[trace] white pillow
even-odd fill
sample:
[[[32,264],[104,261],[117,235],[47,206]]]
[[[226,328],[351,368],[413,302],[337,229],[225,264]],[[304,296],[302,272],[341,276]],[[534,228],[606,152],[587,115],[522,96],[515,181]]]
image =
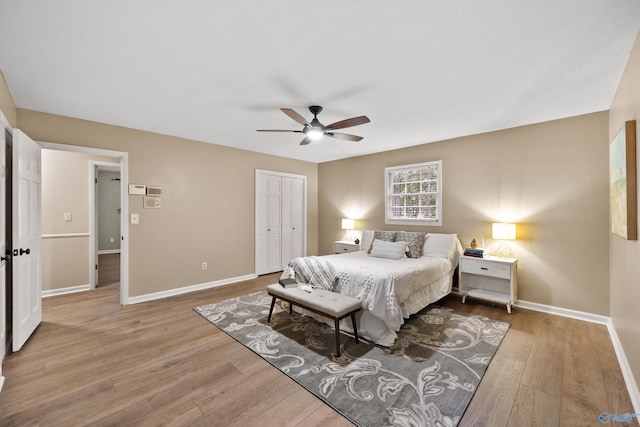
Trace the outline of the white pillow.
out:
[[[371,246],[373,239],[374,234],[374,230],[364,230],[362,231],[361,246],[361,250],[367,252]]]
[[[423,256],[438,257],[453,259],[456,249],[457,234],[449,234],[427,233],[423,251]]]
[[[406,242],[390,242],[374,239],[370,255],[374,257],[386,258],[391,259],[398,259],[402,258],[406,256],[406,249],[407,247]]]

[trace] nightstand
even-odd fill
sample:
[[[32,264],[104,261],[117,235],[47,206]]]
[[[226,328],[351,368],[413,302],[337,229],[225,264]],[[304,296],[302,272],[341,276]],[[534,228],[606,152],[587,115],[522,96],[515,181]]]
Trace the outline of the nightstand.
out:
[[[360,245],[350,241],[335,241],[334,244],[334,253],[337,254],[353,252],[356,252],[360,250]]]
[[[511,308],[517,299],[518,292],[517,273],[517,258],[511,258],[490,257],[479,258],[464,256],[460,256],[459,263],[459,290],[462,295],[462,303],[465,303],[467,296],[501,303],[506,305],[508,313],[511,313]]]

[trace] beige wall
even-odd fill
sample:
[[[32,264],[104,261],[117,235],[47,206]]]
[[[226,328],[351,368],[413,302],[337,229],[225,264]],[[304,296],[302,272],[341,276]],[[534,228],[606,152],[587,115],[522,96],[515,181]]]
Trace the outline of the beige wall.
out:
[[[14,101],[1,71],[0,69],[0,109],[9,122],[12,127],[17,127],[17,109]]]
[[[90,234],[90,160],[119,163],[119,159],[107,157],[45,149],[42,153],[42,231],[43,237],[42,260],[42,287],[44,291],[90,284],[91,267],[90,262],[90,240],[89,236],[63,237],[70,234]],[[72,213],[72,221],[68,222],[64,221],[64,213]]]
[[[636,384],[640,384],[640,311],[638,307],[640,300],[640,240],[628,241],[616,235],[610,234],[610,255],[611,271],[610,280],[611,296],[610,311],[613,324],[621,342],[635,378]],[[609,141],[613,138],[627,120],[636,120],[636,165],[640,168],[640,33],[639,33],[610,109],[609,124]]]
[[[497,246],[491,239],[491,223],[497,221],[513,221],[518,223],[517,240],[511,245],[519,261],[520,299],[532,302],[603,315],[609,315],[608,198],[608,113],[602,112],[571,118],[466,137],[371,155],[325,163],[319,165],[319,249],[321,253],[331,253],[333,240],[342,238],[344,233],[340,228],[340,218],[347,216],[356,217],[356,229],[424,230],[430,232],[458,233],[463,245],[468,246],[472,238],[484,237],[489,248]],[[384,167],[432,160],[443,160],[443,227],[384,226]]]
[[[140,224],[129,226],[130,243],[129,296],[136,296],[188,286],[254,274],[254,193],[255,169],[265,169],[306,175],[308,201],[307,254],[317,254],[317,164],[310,163],[151,133],[20,109],[17,116],[22,130],[35,140],[129,152],[129,183],[163,186],[162,209],[142,209],[142,196],[129,196],[129,211],[140,213]],[[208,262],[208,271],[201,270],[201,262]]]

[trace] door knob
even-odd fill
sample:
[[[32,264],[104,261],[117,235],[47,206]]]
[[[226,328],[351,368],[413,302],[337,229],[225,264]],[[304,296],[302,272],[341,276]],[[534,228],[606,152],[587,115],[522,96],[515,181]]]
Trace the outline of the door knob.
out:
[[[5,261],[9,262],[11,258],[11,255],[9,251],[7,251],[6,256],[4,256],[0,257],[0,261]]]
[[[21,248],[20,247],[20,251],[19,255],[28,254],[26,255],[30,254],[30,249],[28,248],[25,250]]]

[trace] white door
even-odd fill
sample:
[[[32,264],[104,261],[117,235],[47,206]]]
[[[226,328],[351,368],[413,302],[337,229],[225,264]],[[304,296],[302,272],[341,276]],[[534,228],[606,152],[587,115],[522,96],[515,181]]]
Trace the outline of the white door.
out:
[[[306,176],[257,170],[256,174],[255,241],[255,255],[256,275],[265,274],[284,270],[291,259],[300,256],[304,256],[306,251]]]
[[[255,254],[256,274],[266,274],[282,270],[281,263],[281,177],[274,175],[257,172],[256,177],[256,237],[255,241],[256,249]]]
[[[6,264],[7,260],[6,251],[6,221],[5,214],[6,210],[5,195],[7,180],[6,171],[7,173],[6,154],[6,133],[8,132],[0,119],[0,220],[0,253],[2,257],[2,261],[0,261],[0,364],[5,355],[6,343],[6,325],[5,321],[6,313],[5,309],[6,305],[6,294],[5,290],[6,280]],[[2,382],[2,370],[0,366],[0,386]]]
[[[269,215],[268,214],[269,253],[269,272],[281,271],[282,258],[281,249],[282,230],[281,201],[281,187],[282,181],[281,177],[270,175],[268,179],[269,183],[268,209]]]
[[[255,220],[255,273],[258,275],[269,273],[269,261],[268,257],[269,249],[268,214],[268,176],[260,173],[256,173],[256,179]]]
[[[304,239],[304,182],[303,178],[282,177],[282,261],[281,269],[285,268],[290,260],[304,255],[303,243]]]
[[[306,184],[306,180],[297,177],[292,184],[292,225],[293,229],[292,240],[293,240],[292,247],[292,258],[297,257],[305,256],[306,254],[305,238],[306,234],[305,202]]]
[[[13,195],[13,304],[13,350],[18,351],[24,344],[42,320],[41,289],[41,147],[18,129],[13,130]]]

